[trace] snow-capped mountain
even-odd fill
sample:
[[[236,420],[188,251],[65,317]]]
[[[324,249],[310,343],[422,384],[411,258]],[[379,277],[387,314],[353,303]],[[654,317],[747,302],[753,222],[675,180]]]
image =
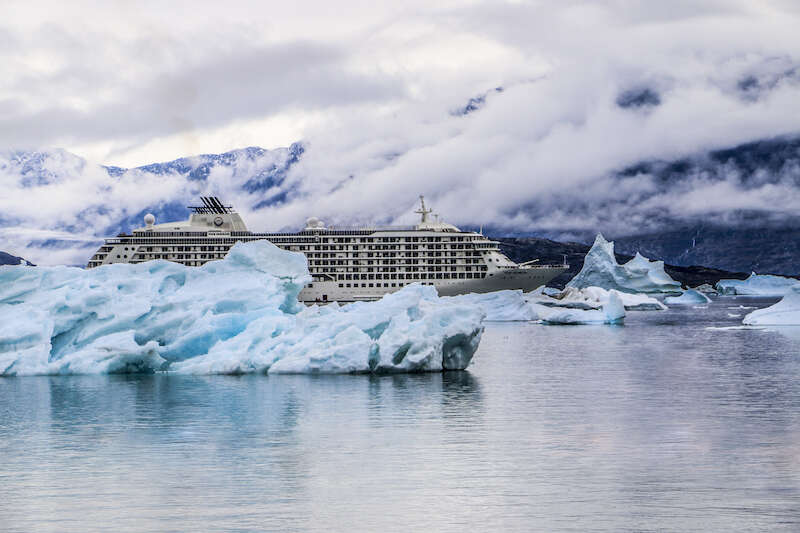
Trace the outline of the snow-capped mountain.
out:
[[[797,228],[800,215],[768,201],[776,195],[800,194],[800,137],[781,137],[675,159],[640,161],[602,177],[601,184],[620,190],[616,196],[593,194],[591,187],[564,187],[556,193],[544,193],[523,204],[518,210],[528,222],[518,226],[486,223],[483,232],[498,236],[533,236],[590,242],[598,228],[615,240],[620,253],[640,252],[675,265],[703,265],[730,270],[797,274],[796,259],[800,254]],[[267,216],[278,211],[293,213],[295,229],[308,214],[292,207],[309,196],[305,172],[294,172],[304,161],[306,147],[298,142],[289,147],[269,150],[253,146],[220,154],[205,154],[131,168],[94,165],[64,150],[0,153],[0,178],[8,195],[9,206],[0,211],[0,240],[12,243],[4,248],[22,251],[35,262],[82,264],[95,250],[102,238],[139,227],[144,213],[153,212],[159,221],[182,220],[199,195],[216,195],[243,211],[255,230],[276,230],[284,227]],[[737,194],[762,195],[765,203],[759,208],[737,206]],[[342,185],[333,180],[315,193],[321,198]],[[564,220],[564,225],[536,226],[536,221]],[[648,100],[653,105],[653,97],[637,94],[625,100]],[[381,211],[380,207],[360,214],[372,219]],[[354,212],[341,212],[341,219],[355,219]],[[389,160],[373,162],[376,167],[393,164]],[[480,105],[474,105],[474,112],[481,113]]]
[[[6,249],[27,250],[36,262],[83,264],[104,238],[140,226],[143,215],[151,211],[161,221],[184,219],[187,215],[186,205],[194,205],[200,195],[217,195],[246,212],[260,211],[267,206],[279,206],[290,198],[294,185],[287,182],[287,174],[303,154],[303,144],[296,143],[286,148],[267,150],[256,146],[217,154],[205,154],[133,168],[95,165],[72,153],[59,149],[43,151],[11,151],[0,154],[0,182],[5,189],[7,206],[0,210],[0,243],[8,242]]]

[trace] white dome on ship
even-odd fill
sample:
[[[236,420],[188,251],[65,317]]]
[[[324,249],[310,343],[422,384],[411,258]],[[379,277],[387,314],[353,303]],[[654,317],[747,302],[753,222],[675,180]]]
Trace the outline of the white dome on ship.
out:
[[[309,217],[306,222],[306,229],[320,229],[324,228],[324,222],[316,217]]]
[[[147,226],[152,226],[155,222],[155,216],[151,213],[147,213],[144,217],[144,221]]]

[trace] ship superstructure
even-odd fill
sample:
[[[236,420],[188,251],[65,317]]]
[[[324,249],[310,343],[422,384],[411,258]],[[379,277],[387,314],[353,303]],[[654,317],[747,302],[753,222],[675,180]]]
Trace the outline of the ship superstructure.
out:
[[[498,244],[479,233],[462,230],[437,218],[431,220],[432,210],[425,206],[424,198],[420,196],[420,222],[412,227],[327,227],[319,218],[308,218],[305,229],[295,233],[255,233],[248,230],[241,216],[230,206],[226,206],[217,197],[201,197],[203,205],[190,207],[192,213],[187,221],[155,224],[155,217],[149,214],[144,217],[145,226],[106,240],[88,263],[88,268],[117,263],[137,263],[158,259],[173,261],[189,266],[199,266],[209,261],[222,259],[235,242],[267,239],[282,249],[305,253],[313,280],[300,293],[300,301],[311,302],[373,300],[413,282],[435,286],[440,296],[510,289],[534,290],[567,269],[567,265],[539,265],[532,261],[517,265],[500,252]]]

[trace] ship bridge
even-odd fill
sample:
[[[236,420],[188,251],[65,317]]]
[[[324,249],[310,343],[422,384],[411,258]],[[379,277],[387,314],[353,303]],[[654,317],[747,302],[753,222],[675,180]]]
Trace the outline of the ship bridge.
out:
[[[167,232],[207,232],[211,231],[226,232],[248,232],[247,227],[242,218],[231,206],[225,206],[217,197],[212,196],[208,197],[201,197],[202,206],[187,206],[192,211],[188,221],[172,222],[161,224],[155,224],[155,217],[151,214],[147,214],[144,219],[145,227],[135,230],[134,233]]]

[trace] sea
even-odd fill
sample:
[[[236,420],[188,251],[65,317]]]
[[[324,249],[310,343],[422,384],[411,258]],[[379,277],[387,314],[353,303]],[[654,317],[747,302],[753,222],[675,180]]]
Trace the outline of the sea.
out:
[[[0,378],[0,532],[169,531],[421,531],[638,531],[800,531],[800,328],[740,328],[743,315],[776,300],[718,297],[710,305],[673,307],[669,311],[629,312],[624,326],[545,326],[533,323],[488,323],[472,365],[465,371],[426,374],[313,376],[239,376],[121,375]]]

